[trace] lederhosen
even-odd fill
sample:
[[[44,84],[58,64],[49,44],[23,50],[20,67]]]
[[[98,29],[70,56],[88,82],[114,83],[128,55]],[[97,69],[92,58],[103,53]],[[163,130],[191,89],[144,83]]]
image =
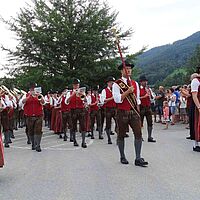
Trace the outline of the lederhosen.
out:
[[[117,114],[118,132],[117,130],[118,138],[119,140],[123,140],[126,134],[126,131],[129,124],[132,129],[135,137],[135,139],[141,140],[142,136],[141,129],[141,120],[140,115],[137,109],[137,104],[136,97],[133,96],[137,94],[137,89],[136,84],[133,80],[132,82],[134,87],[134,93],[127,96],[128,97],[124,99],[122,103],[118,103],[117,106]],[[122,93],[128,90],[129,86],[120,79],[115,82],[119,85],[121,93]]]

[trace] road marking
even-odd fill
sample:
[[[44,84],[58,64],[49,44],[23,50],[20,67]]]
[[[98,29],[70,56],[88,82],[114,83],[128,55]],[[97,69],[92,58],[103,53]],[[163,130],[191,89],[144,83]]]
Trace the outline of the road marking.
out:
[[[60,147],[66,145],[66,143],[62,143],[64,144],[60,144],[47,147],[42,148],[42,150],[46,150],[61,151],[71,151],[78,150],[82,148],[81,146],[77,147],[69,148],[54,148],[56,147]],[[10,146],[11,148],[18,149],[22,149],[24,150],[31,149],[30,147],[26,147],[14,146]],[[89,142],[87,144],[88,147],[93,144],[94,140],[89,140]],[[41,145],[42,147],[42,144]]]

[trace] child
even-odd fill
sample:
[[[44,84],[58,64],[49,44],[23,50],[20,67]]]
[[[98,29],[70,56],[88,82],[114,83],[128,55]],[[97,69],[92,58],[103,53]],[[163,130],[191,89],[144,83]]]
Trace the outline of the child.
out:
[[[184,124],[187,124],[187,115],[186,110],[187,106],[186,97],[182,94],[184,93],[181,93],[180,100],[180,117]]]
[[[166,128],[165,126],[164,130],[168,129],[169,121],[170,121],[169,118],[169,108],[168,101],[164,101],[163,104],[163,115],[164,121],[166,125]]]

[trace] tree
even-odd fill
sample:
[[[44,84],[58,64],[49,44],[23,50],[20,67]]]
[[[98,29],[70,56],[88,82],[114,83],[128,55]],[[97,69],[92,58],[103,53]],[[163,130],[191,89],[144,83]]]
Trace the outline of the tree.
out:
[[[131,36],[132,30],[130,29],[123,32],[116,21],[117,13],[112,11],[106,2],[102,3],[98,0],[33,0],[33,4],[21,9],[17,17],[10,20],[2,20],[8,25],[10,30],[16,33],[18,44],[14,50],[4,47],[3,50],[7,51],[9,55],[9,61],[16,67],[11,73],[24,85],[33,80],[42,85],[46,85],[47,89],[52,88],[62,88],[68,84],[73,77],[78,77],[85,83],[89,85],[95,82],[102,84],[107,75],[116,75],[116,66],[119,62],[119,59],[113,59],[117,53],[115,45],[114,35],[112,35],[110,31],[113,26],[118,27],[118,32],[122,41]],[[123,51],[127,51],[127,47],[123,47]]]

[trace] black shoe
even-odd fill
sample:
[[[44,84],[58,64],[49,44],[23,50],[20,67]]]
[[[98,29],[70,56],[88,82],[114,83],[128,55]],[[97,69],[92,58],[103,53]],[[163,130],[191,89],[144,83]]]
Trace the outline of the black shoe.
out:
[[[152,138],[148,138],[148,142],[152,142],[155,143],[157,141]]]
[[[32,146],[32,150],[36,150],[36,148],[33,144]]]
[[[110,140],[108,140],[108,144],[112,144],[112,141]]]
[[[146,167],[148,164],[148,162],[147,162],[142,158],[138,159],[136,159],[135,162],[136,167],[137,166]]]
[[[186,137],[186,139],[191,139],[191,136],[187,136],[189,137]]]
[[[13,142],[10,140],[7,142],[10,144]]]
[[[70,142],[73,142],[73,140],[74,139],[70,138]]]
[[[13,139],[15,139],[15,136],[13,135],[10,137]]]
[[[130,136],[127,134],[125,134],[126,139],[128,137]]]
[[[81,147],[82,145],[82,148],[87,148],[87,147],[86,143],[82,143]]]
[[[128,160],[125,158],[121,158],[120,161],[122,164],[129,164]]]
[[[92,134],[91,139],[95,139],[93,135]]]
[[[39,145],[38,147],[37,145],[36,150],[37,152],[41,152],[42,151]]]
[[[102,135],[100,135],[99,138],[100,140],[104,139]]]
[[[59,138],[62,139],[62,135],[60,133]],[[64,138],[65,138],[65,137],[64,136]]]
[[[74,146],[79,146],[77,142],[78,141],[74,141]]]
[[[115,133],[111,131],[110,134],[111,135],[115,135]]]
[[[89,133],[88,132],[87,137],[91,137],[91,134]]]
[[[28,139],[27,144],[31,144],[31,143]]]
[[[5,149],[6,148],[9,148],[10,147],[9,144],[5,143],[7,144],[4,144]]]
[[[198,146],[194,147],[193,146],[193,151],[200,152],[200,147]]]
[[[64,141],[67,141],[67,136],[64,136]]]

